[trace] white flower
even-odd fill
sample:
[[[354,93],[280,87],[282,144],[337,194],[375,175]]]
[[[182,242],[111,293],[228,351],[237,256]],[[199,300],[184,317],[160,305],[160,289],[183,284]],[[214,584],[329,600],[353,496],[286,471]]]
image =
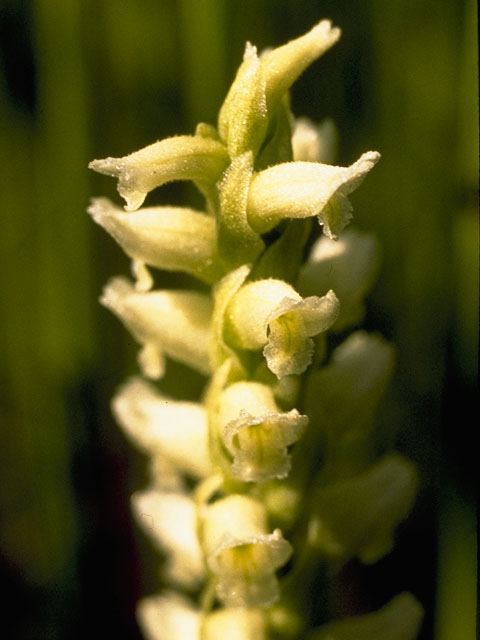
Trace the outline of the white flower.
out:
[[[259,233],[265,233],[274,227],[285,218],[304,218],[317,216],[325,234],[334,240],[352,218],[352,208],[347,196],[359,186],[368,172],[372,169],[380,157],[379,153],[371,151],[363,154],[351,167],[340,167],[326,164],[307,162],[291,162],[279,164],[254,174],[250,186],[247,208],[248,221],[253,229]]]
[[[208,283],[216,281],[224,274],[216,254],[216,226],[214,218],[204,213],[181,207],[152,207],[141,209],[133,213],[127,213],[103,197],[93,201],[88,211],[96,222],[102,226],[117,242],[129,257],[139,262],[162,269],[187,272]]]
[[[324,236],[320,237],[313,247],[307,263],[301,268],[298,281],[298,289],[304,296],[325,294],[330,289],[334,290],[340,302],[340,313],[332,328],[336,331],[340,331],[359,322],[363,317],[365,311],[364,300],[374,282],[380,266],[379,252],[379,246],[375,236],[352,229],[347,229],[336,242]]]
[[[118,192],[127,201],[126,209],[133,212],[140,207],[149,191],[165,183],[176,180],[195,180],[216,182],[228,164],[228,155],[224,145],[210,138],[197,135],[195,136],[176,136],[162,140],[122,158],[108,158],[92,161],[88,166],[101,173],[118,178]]]
[[[300,438],[309,422],[307,416],[303,416],[295,409],[284,413],[279,410],[270,387],[263,384],[252,382],[239,382],[231,385],[219,394],[214,418],[217,432],[222,439],[227,449],[233,457],[232,472],[237,479],[247,482],[261,482],[269,479],[286,477],[290,469],[290,457],[286,449]]]
[[[338,316],[339,310],[338,300],[332,290],[321,298],[314,296],[304,299],[298,294],[292,286],[280,280],[266,279],[247,283],[232,296],[225,313],[225,337],[232,345],[242,349],[255,350],[262,348],[269,369],[279,377],[303,373],[310,363],[313,351],[313,342],[310,338],[328,329]]]
[[[113,411],[118,422],[137,445],[149,454],[164,456],[176,465],[179,470],[200,478],[209,474],[211,470],[208,448],[207,419],[205,408],[200,403],[175,401],[159,394],[152,385],[138,378],[133,378],[122,387],[112,401]]]
[[[261,503],[247,496],[239,495],[231,495],[205,507],[203,518],[202,537],[207,556],[208,567],[217,578],[217,595],[226,606],[241,607],[269,606],[278,599],[278,586],[275,571],[286,563],[292,552],[292,548],[277,528],[269,535],[265,508]]]
[[[145,532],[162,552],[167,552],[167,567],[166,572],[169,578],[178,585],[187,588],[197,588],[205,577],[205,570],[202,553],[197,537],[196,526],[196,514],[195,505],[192,499],[183,494],[151,489],[133,494],[132,499],[133,512]]]
[[[200,614],[186,598],[174,592],[168,592],[161,595],[150,596],[140,600],[137,606],[137,617],[146,640],[200,640]]]
[[[337,134],[335,126],[331,120],[327,119],[317,125],[306,117],[295,119],[292,135],[293,161],[319,162],[327,164],[331,164],[334,158],[334,152],[337,140]]]
[[[243,608],[224,608],[207,616],[202,626],[201,635],[201,640],[267,640],[268,635],[265,615],[259,609]]]
[[[210,372],[209,352],[210,342],[210,324],[212,304],[209,296],[191,291],[156,291],[144,293],[136,291],[130,282],[124,278],[114,278],[106,286],[100,300],[102,304],[114,312],[143,346],[139,356],[139,361],[145,376],[158,379],[164,373],[164,354],[205,374]]]

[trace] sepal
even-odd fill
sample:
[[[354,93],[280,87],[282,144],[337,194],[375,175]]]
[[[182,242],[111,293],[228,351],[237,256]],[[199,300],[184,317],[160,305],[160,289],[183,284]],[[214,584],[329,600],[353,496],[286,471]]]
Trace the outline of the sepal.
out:
[[[152,385],[139,378],[133,378],[119,389],[111,404],[117,421],[134,443],[151,456],[162,455],[175,464],[180,471],[198,478],[205,478],[211,471],[208,449],[207,418],[205,409],[200,403],[175,401],[158,393]]]
[[[208,137],[184,135],[167,138],[122,158],[108,158],[92,161],[88,167],[101,173],[118,178],[118,192],[126,200],[126,211],[133,211],[139,208],[151,190],[168,182],[180,180],[189,180],[214,183],[219,179],[229,160],[226,148],[222,143]]]
[[[155,489],[149,489],[141,492],[134,493],[132,497],[132,506],[135,517],[142,528],[159,550],[167,554],[167,563],[166,572],[168,576],[176,585],[190,589],[197,588],[206,576],[202,552],[197,536],[196,521],[196,513],[194,501],[185,494],[162,491]]]
[[[148,207],[132,213],[126,213],[107,199],[102,198],[94,200],[88,210],[93,219],[111,235],[129,257],[141,263],[169,271],[179,271],[188,273],[210,284],[219,279],[225,273],[217,255],[216,242],[216,224],[214,218],[203,213],[191,209],[179,207]]]
[[[124,278],[114,278],[105,287],[100,302],[115,314],[143,347],[139,355],[139,362],[143,372],[147,377],[158,378],[162,376],[164,371],[164,356],[166,355],[205,374],[210,373],[209,354],[210,326],[212,309],[210,296],[192,291],[155,291],[144,293],[136,291],[130,282]]]

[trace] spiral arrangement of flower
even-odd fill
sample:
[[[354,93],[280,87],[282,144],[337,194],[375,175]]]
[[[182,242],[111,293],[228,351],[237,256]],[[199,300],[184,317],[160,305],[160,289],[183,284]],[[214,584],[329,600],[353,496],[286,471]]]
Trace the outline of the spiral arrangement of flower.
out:
[[[172,589],[143,599],[138,606],[139,622],[150,640],[264,640],[268,638],[322,640],[414,640],[421,622],[421,608],[413,596],[403,592],[378,611],[337,621],[323,619],[318,607],[319,589],[352,558],[371,564],[390,551],[397,525],[408,515],[416,495],[416,471],[410,462],[394,452],[378,456],[373,418],[393,366],[393,348],[379,336],[356,329],[364,313],[364,300],[378,272],[378,248],[374,236],[346,227],[353,215],[349,198],[381,156],[368,151],[349,167],[331,165],[332,124],[293,118],[289,104],[289,89],[302,72],[337,41],[341,32],[325,19],[304,36],[261,54],[248,42],[244,58],[219,113],[217,127],[201,123],[193,134],[164,139],[125,157],[92,161],[90,168],[118,179],[118,191],[127,203],[124,211],[106,199],[95,199],[88,212],[118,243],[132,260],[133,281],[119,276],[107,284],[100,301],[120,319],[141,347],[138,358],[141,374],[122,386],[113,400],[113,411],[122,428],[151,458],[151,487],[132,496],[133,512],[159,549],[167,555],[166,577]],[[164,396],[154,380],[161,379],[170,358],[195,369],[207,378],[202,398],[183,403]],[[172,180],[192,180],[205,198],[205,211],[169,206],[140,208],[150,191]],[[155,290],[151,268],[188,273],[203,283],[202,289]]]

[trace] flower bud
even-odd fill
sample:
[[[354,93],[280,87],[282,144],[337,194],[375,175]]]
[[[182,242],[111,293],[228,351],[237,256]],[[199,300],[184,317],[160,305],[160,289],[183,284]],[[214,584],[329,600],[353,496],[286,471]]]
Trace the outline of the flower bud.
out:
[[[288,284],[282,281],[273,279],[266,279],[247,283],[233,296],[226,310],[225,333],[226,338],[234,347],[250,350],[256,350],[264,347],[263,352],[270,370],[280,378],[287,375],[303,373],[310,363],[313,351],[313,342],[310,338],[328,329],[335,320],[339,312],[338,301],[333,291],[321,298],[315,296],[304,299]]]
[[[336,331],[340,331],[359,322],[363,317],[365,311],[364,300],[373,284],[380,266],[378,242],[372,234],[363,233],[353,229],[349,229],[342,234],[339,240],[335,241],[323,236],[314,245],[307,263],[301,268],[298,283],[298,288],[302,295],[320,295],[325,293],[330,289],[334,290],[340,302],[340,314],[332,328]]]
[[[334,240],[352,218],[352,208],[346,196],[357,188],[380,157],[379,153],[371,151],[364,154],[351,167],[341,167],[325,164],[306,162],[292,162],[279,164],[254,174],[250,187],[247,208],[248,221],[253,229],[259,233],[265,233],[274,227],[285,218],[303,218],[317,216],[325,234]]]
[[[165,457],[177,466],[179,470],[200,478],[207,476],[211,470],[207,441],[207,418],[205,408],[200,404],[192,402],[178,402],[163,396],[156,391],[152,385],[137,377],[123,385],[113,400],[113,411],[118,422],[133,441],[147,453],[153,456],[158,454]]]
[[[137,292],[128,280],[121,278],[114,278],[105,288],[100,301],[116,315],[131,332],[135,339],[143,345],[139,360],[142,370],[147,377],[158,378],[162,376],[164,371],[164,354],[205,374],[210,372],[209,357],[210,323],[212,306],[211,299],[206,295],[191,291],[156,291],[145,293]]]
[[[231,495],[206,507],[203,519],[203,541],[209,568],[217,578],[217,595],[227,607],[266,607],[278,599],[278,586],[275,571],[286,563],[292,552],[292,548],[278,529],[268,534],[265,508],[261,503],[249,497],[241,495]]]
[[[308,636],[308,640],[371,640],[375,638],[383,640],[415,640],[419,634],[423,613],[422,608],[416,599],[410,594],[405,592],[398,595],[393,600],[376,612],[363,615],[350,617],[340,621],[335,621],[321,627]]]
[[[188,589],[198,587],[205,577],[205,570],[202,553],[197,537],[195,504],[192,499],[183,494],[151,489],[133,494],[132,499],[133,512],[142,528],[159,550],[167,554],[167,563],[166,572],[171,580],[178,585]]]
[[[326,119],[317,125],[307,118],[299,118],[295,120],[292,136],[293,161],[319,162],[329,164],[333,162],[335,155],[335,151],[337,139],[337,132],[334,124],[331,120]]]
[[[180,207],[151,207],[142,209],[133,213],[126,213],[107,199],[95,199],[88,210],[95,221],[103,227],[117,242],[129,257],[135,260],[161,269],[188,273],[208,283],[213,283],[223,275],[223,270],[218,259],[216,249],[216,226],[214,218],[194,210]]]
[[[231,385],[219,394],[214,418],[217,432],[222,439],[226,448],[233,457],[232,472],[237,479],[246,482],[262,482],[269,479],[286,477],[290,469],[290,457],[286,449],[301,437],[308,423],[308,418],[299,414],[296,408],[284,414],[278,410],[271,388],[263,384],[251,382],[239,382]]]
[[[176,136],[162,140],[122,158],[109,158],[91,161],[89,167],[101,173],[118,178],[118,191],[126,201],[126,211],[134,211],[141,206],[148,192],[170,181],[185,180],[197,180],[215,183],[228,164],[228,154],[224,145],[212,139],[198,136]]]
[[[330,20],[322,20],[306,34],[289,42],[285,45],[266,52],[259,58],[255,47],[247,43],[243,61],[219,114],[218,128],[221,136],[227,143],[229,152],[232,158],[250,149],[256,155],[264,140],[269,122],[284,95],[304,70],[334,44],[340,36],[340,29],[332,28]]]

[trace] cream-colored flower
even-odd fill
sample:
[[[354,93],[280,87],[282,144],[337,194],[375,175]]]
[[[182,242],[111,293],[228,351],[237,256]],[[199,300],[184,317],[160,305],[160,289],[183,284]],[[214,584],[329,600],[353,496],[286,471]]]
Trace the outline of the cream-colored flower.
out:
[[[205,570],[201,548],[197,537],[195,504],[191,498],[184,494],[151,489],[133,494],[132,499],[133,512],[140,525],[159,550],[167,554],[166,574],[176,585],[191,589],[198,587],[205,577]]]
[[[302,295],[321,295],[333,288],[340,302],[340,313],[332,328],[336,331],[340,331],[359,322],[363,318],[365,310],[364,300],[372,286],[379,270],[380,263],[378,242],[373,234],[363,233],[354,229],[347,229],[336,242],[324,236],[320,237],[313,247],[307,262],[300,270],[297,286]]]
[[[88,210],[94,220],[104,228],[117,242],[129,257],[139,262],[165,270],[186,272],[208,283],[213,283],[223,275],[223,269],[217,256],[216,245],[216,226],[214,218],[204,213],[181,207],[152,207],[141,209],[133,213],[127,213],[104,198],[94,200]]]
[[[92,161],[88,166],[98,172],[118,178],[118,191],[126,201],[126,211],[134,211],[141,206],[148,192],[170,181],[181,180],[207,181],[213,184],[218,180],[228,163],[228,153],[223,144],[210,138],[198,135],[194,136],[176,136],[162,140],[122,158],[108,158]]]
[[[146,452],[152,456],[161,455],[173,462],[178,469],[195,477],[203,478],[211,472],[208,448],[207,419],[205,408],[200,403],[175,401],[158,393],[152,385],[139,378],[134,378],[120,388],[112,403],[113,411],[118,422],[132,440]]]
[[[339,311],[338,300],[332,290],[321,298],[314,296],[304,299],[297,293],[293,287],[285,282],[271,278],[247,283],[239,289],[231,299],[225,311],[225,337],[234,347],[250,350],[262,349],[269,369],[280,378],[287,375],[303,373],[310,363],[314,346],[311,337],[328,329],[337,318]]]
[[[210,373],[209,351],[212,304],[210,296],[192,291],[156,291],[144,293],[137,291],[127,279],[121,277],[112,279],[106,287],[100,300],[102,304],[111,310],[125,325],[131,332],[135,339],[142,344],[143,348],[139,355],[139,362],[143,372],[147,377],[158,378],[163,375],[165,355],[190,366],[204,374]]]
[[[208,567],[217,578],[217,595],[226,606],[239,607],[267,607],[278,599],[278,585],[275,571],[286,563],[292,552],[292,548],[277,528],[269,535],[265,508],[261,503],[247,496],[239,495],[231,495],[205,507],[202,521],[203,543],[206,553]]]
[[[233,458],[231,470],[237,479],[247,482],[262,482],[269,479],[286,477],[290,469],[290,456],[287,448],[294,444],[302,435],[308,423],[308,417],[302,415],[295,409],[288,412],[281,412],[276,404],[272,390],[269,386],[259,383],[245,381],[232,384],[219,394],[215,410],[214,419],[217,433],[221,437],[226,448]]]
[[[268,636],[265,614],[260,609],[245,608],[223,608],[207,616],[203,623],[201,631],[201,640],[267,640]]]
[[[337,132],[334,123],[329,118],[317,125],[306,117],[295,119],[292,134],[293,161],[319,162],[327,164],[331,164],[334,160],[337,141]]]
[[[381,157],[379,153],[371,151],[363,154],[351,167],[340,167],[326,164],[307,162],[292,162],[279,164],[254,174],[250,187],[247,208],[248,221],[253,229],[259,233],[265,233],[274,227],[285,218],[304,218],[317,216],[325,234],[335,240],[352,217],[352,208],[347,196],[359,186],[367,174]]]
[[[201,618],[199,610],[194,607],[192,603],[178,593],[172,592],[167,592],[161,595],[154,595],[141,599],[137,606],[137,617],[144,636],[146,640],[200,640],[200,626]]]

